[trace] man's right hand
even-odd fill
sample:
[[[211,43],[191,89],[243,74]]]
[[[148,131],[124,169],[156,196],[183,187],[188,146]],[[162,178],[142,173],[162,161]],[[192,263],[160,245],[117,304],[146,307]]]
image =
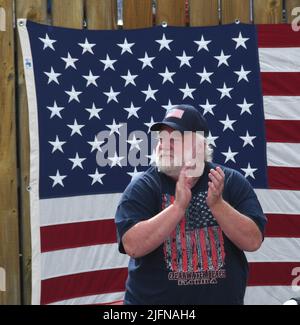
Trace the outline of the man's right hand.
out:
[[[183,213],[184,216],[185,211],[188,206],[192,196],[191,189],[193,185],[193,178],[186,175],[189,168],[188,166],[183,166],[180,172],[178,180],[176,185],[176,189],[174,205],[175,206],[179,209],[179,211]]]

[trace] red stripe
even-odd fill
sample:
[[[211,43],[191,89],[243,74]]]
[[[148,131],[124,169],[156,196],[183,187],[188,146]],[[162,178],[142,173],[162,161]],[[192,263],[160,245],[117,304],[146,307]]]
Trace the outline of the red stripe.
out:
[[[45,252],[63,249],[72,248],[102,244],[114,243],[117,241],[116,234],[116,230],[114,220],[102,220],[100,221],[80,222],[76,223],[42,227],[41,230],[41,251]]]
[[[172,263],[172,270],[175,272],[179,271],[178,270],[177,257],[177,253],[176,236],[176,231],[177,225],[176,227],[173,231],[171,235],[171,245]],[[170,204],[173,204],[175,199],[175,197],[174,196],[170,196]]]
[[[226,254],[225,253],[224,242],[223,233],[221,227],[218,227],[219,239],[220,239],[221,253],[223,263],[224,263]]]
[[[183,218],[180,224],[180,234],[181,238],[182,254],[182,264],[183,272],[187,272],[188,270],[187,250],[186,239],[185,222],[186,218]]]
[[[292,167],[273,167],[269,166],[267,169],[268,174],[268,178],[269,188],[273,189],[292,190],[300,190],[300,168]]]
[[[299,88],[300,80],[300,72],[261,72],[262,85],[263,95],[266,96],[300,96],[300,86]]]
[[[207,271],[208,269],[208,259],[206,247],[205,232],[202,227],[199,232],[200,234],[200,245],[201,249],[202,263],[204,271]]]
[[[103,294],[107,293],[120,292],[125,290],[125,283],[128,273],[127,268],[120,268],[118,269],[113,269],[90,272],[83,273],[65,276],[44,280],[41,283],[41,304],[48,304],[63,300],[71,299],[79,297],[83,297],[91,295]]]
[[[248,286],[291,286],[292,282],[296,277],[292,275],[293,268],[300,267],[300,263],[292,262],[252,262],[254,263],[249,263],[249,267],[250,271],[249,275]],[[300,283],[297,284],[300,285]]]
[[[266,217],[268,218],[268,222],[266,228],[265,236],[268,237],[277,237],[296,238],[300,238],[300,215],[276,214],[267,214]]]
[[[262,48],[262,47],[269,48],[292,47],[300,47],[300,40],[299,33],[293,31],[291,24],[267,24],[265,25],[257,25],[258,37],[258,46]]]
[[[215,240],[214,236],[214,232],[212,227],[209,227],[208,229],[210,245],[211,246],[212,262],[215,270],[219,269],[218,268],[218,262],[217,249]]]
[[[195,231],[193,231],[191,232],[192,248],[192,256],[193,270],[194,272],[198,272],[199,271],[198,260],[197,247]]]
[[[268,142],[275,142],[296,143],[300,143],[300,121],[296,120],[265,120],[266,136],[267,143]]]

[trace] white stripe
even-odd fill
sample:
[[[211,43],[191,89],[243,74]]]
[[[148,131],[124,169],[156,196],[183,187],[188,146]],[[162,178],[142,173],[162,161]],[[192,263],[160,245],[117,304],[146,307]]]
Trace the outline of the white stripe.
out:
[[[124,300],[124,292],[118,292],[114,293],[104,294],[98,295],[88,296],[71,299],[60,301],[54,303],[48,304],[51,305],[85,305],[106,304],[110,304],[116,302],[120,302]]]
[[[266,120],[300,120],[300,96],[263,96],[264,106],[264,112]]]
[[[300,292],[293,291],[291,286],[256,286],[252,287],[247,287],[245,297],[245,305],[282,305],[283,303],[291,298],[299,297]]]
[[[24,19],[18,19],[17,22],[18,30],[20,38],[22,53],[28,103],[29,114],[30,155],[30,214],[31,234],[32,256],[31,270],[32,272],[32,290],[31,301],[33,305],[40,304],[41,283],[40,282],[41,275],[40,252],[41,252],[40,245],[40,222],[39,215],[40,217],[39,194],[39,146],[38,127],[37,104],[37,100],[35,84],[34,71],[31,49],[29,37],[26,25],[28,20]]]
[[[41,215],[41,226],[46,226],[60,224],[79,222],[100,220],[113,219],[119,201],[121,197],[122,193],[111,193],[113,194],[90,195],[61,198],[47,199],[40,200],[40,205],[43,212]]]
[[[246,254],[248,262],[300,262],[300,254],[296,254],[296,252],[300,252],[300,238],[265,238],[265,239],[260,249],[255,252],[247,252]]]
[[[259,48],[259,56],[261,72],[300,72],[300,63],[299,59],[300,55],[300,48]]]
[[[277,214],[300,214],[300,191],[278,190],[255,189],[257,195],[260,203],[264,212],[264,213]]]
[[[42,253],[42,280],[56,277],[93,271],[128,267],[129,257],[126,255],[118,252],[118,244],[113,244],[97,245],[77,248],[54,251],[45,253]]]
[[[267,166],[286,167],[300,167],[300,144],[298,143],[282,143],[271,142],[267,143]]]

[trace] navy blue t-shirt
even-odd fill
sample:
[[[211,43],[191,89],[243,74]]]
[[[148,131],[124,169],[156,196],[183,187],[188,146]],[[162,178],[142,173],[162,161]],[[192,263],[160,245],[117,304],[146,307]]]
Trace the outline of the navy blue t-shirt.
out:
[[[243,304],[248,274],[248,264],[244,252],[237,248],[224,234],[207,206],[206,201],[209,180],[208,175],[210,168],[216,168],[215,164],[207,163],[203,174],[196,184],[192,189],[192,198],[184,217],[174,230],[161,246],[145,256],[136,259],[131,258],[128,267],[128,278],[126,283],[125,304]],[[159,172],[156,167],[151,167],[145,172],[133,179],[123,194],[116,213],[116,225],[120,252],[125,253],[121,240],[126,231],[139,222],[151,218],[170,205],[174,200],[176,182],[164,174]],[[266,220],[256,196],[249,182],[237,171],[221,166],[225,174],[225,181],[223,195],[223,199],[241,213],[253,219],[263,234]]]

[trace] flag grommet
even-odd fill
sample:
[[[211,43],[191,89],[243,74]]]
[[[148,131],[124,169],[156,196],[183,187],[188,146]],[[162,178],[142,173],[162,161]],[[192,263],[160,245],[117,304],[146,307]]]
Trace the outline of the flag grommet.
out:
[[[239,19],[235,19],[235,24],[240,24],[240,20]]]
[[[163,28],[166,28],[168,25],[169,24],[165,21],[164,20],[161,24]]]

